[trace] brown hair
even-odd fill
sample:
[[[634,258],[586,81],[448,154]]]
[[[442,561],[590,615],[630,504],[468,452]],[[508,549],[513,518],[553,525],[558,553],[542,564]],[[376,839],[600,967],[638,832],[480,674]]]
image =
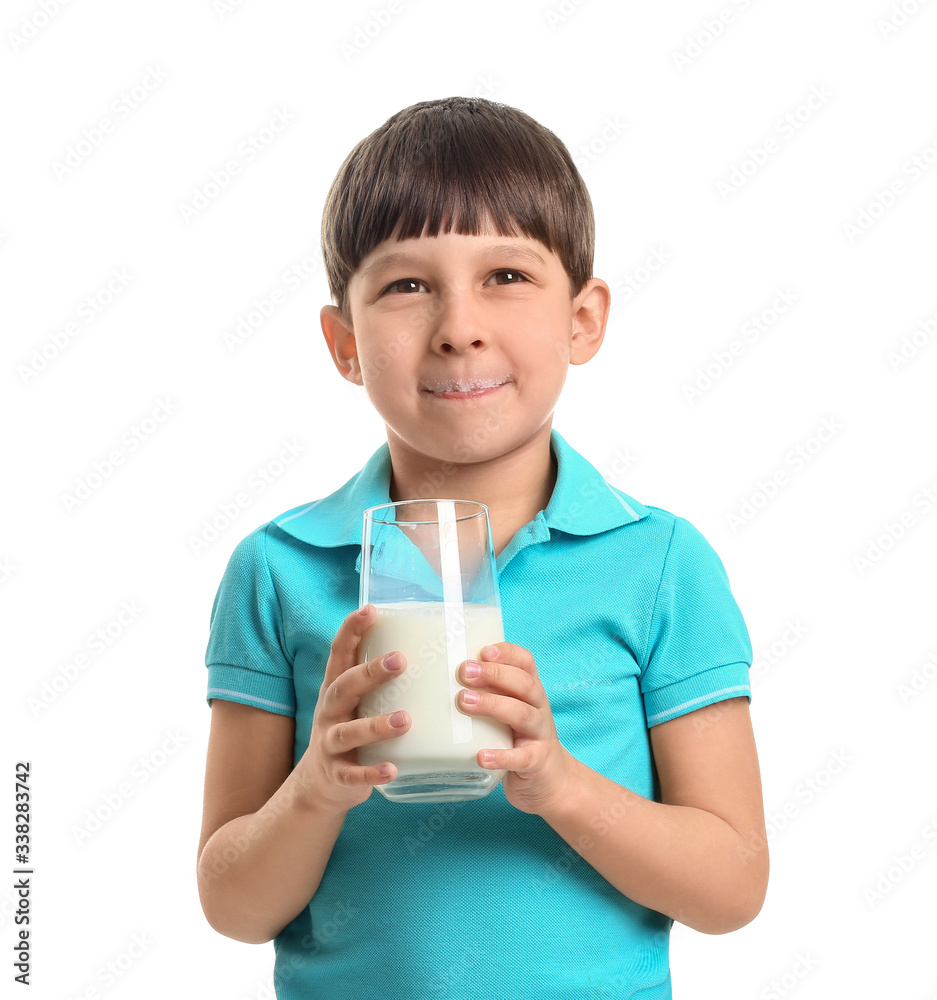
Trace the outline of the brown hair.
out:
[[[588,191],[566,147],[554,133],[520,110],[482,98],[451,97],[417,103],[397,113],[355,146],[340,168],[326,199],[322,222],[322,254],[331,293],[342,315],[347,318],[347,287],[351,276],[374,247],[392,236],[399,240],[454,231],[463,235],[479,235],[490,223],[499,235],[536,238],[559,257],[570,279],[571,298],[575,296],[592,275],[594,248],[594,219]]]

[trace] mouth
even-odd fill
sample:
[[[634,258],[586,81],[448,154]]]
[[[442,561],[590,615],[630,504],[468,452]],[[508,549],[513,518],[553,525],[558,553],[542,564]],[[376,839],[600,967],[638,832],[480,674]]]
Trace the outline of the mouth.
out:
[[[434,398],[443,399],[473,399],[492,394],[506,385],[511,381],[509,377],[496,377],[492,378],[477,378],[426,380],[421,383],[421,393]]]

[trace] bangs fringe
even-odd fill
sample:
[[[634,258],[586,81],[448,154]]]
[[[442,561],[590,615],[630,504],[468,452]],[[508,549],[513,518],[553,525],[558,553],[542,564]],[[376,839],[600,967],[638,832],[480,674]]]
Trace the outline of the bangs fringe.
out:
[[[481,99],[451,98],[419,104],[400,112],[356,146],[341,167],[329,193],[323,217],[322,248],[332,294],[344,315],[347,283],[361,261],[382,241],[444,234],[479,235],[489,232],[508,237],[526,236],[537,240],[562,259],[574,293],[591,277],[594,231],[591,201],[566,147],[556,136],[521,111]]]

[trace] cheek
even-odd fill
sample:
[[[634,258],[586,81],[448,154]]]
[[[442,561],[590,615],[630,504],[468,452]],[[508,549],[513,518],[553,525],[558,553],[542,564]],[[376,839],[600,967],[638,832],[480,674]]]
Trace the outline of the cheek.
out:
[[[373,384],[375,391],[384,393],[391,392],[406,375],[415,369],[411,358],[413,334],[405,329],[394,332],[390,332],[378,338],[361,337],[358,343],[359,361],[361,365],[365,385]]]
[[[555,329],[555,320],[552,328],[546,324],[527,332],[525,337],[519,343],[521,364],[526,370],[537,375],[538,379],[545,384],[552,384],[565,378],[570,359],[570,338],[563,335],[562,331]]]

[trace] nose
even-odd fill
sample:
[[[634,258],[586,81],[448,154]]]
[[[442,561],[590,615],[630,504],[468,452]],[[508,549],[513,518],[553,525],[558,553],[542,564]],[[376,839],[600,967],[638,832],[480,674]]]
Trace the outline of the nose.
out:
[[[449,291],[439,299],[432,340],[432,349],[440,353],[448,353],[482,349],[486,346],[486,335],[482,332],[480,312],[469,291]]]

